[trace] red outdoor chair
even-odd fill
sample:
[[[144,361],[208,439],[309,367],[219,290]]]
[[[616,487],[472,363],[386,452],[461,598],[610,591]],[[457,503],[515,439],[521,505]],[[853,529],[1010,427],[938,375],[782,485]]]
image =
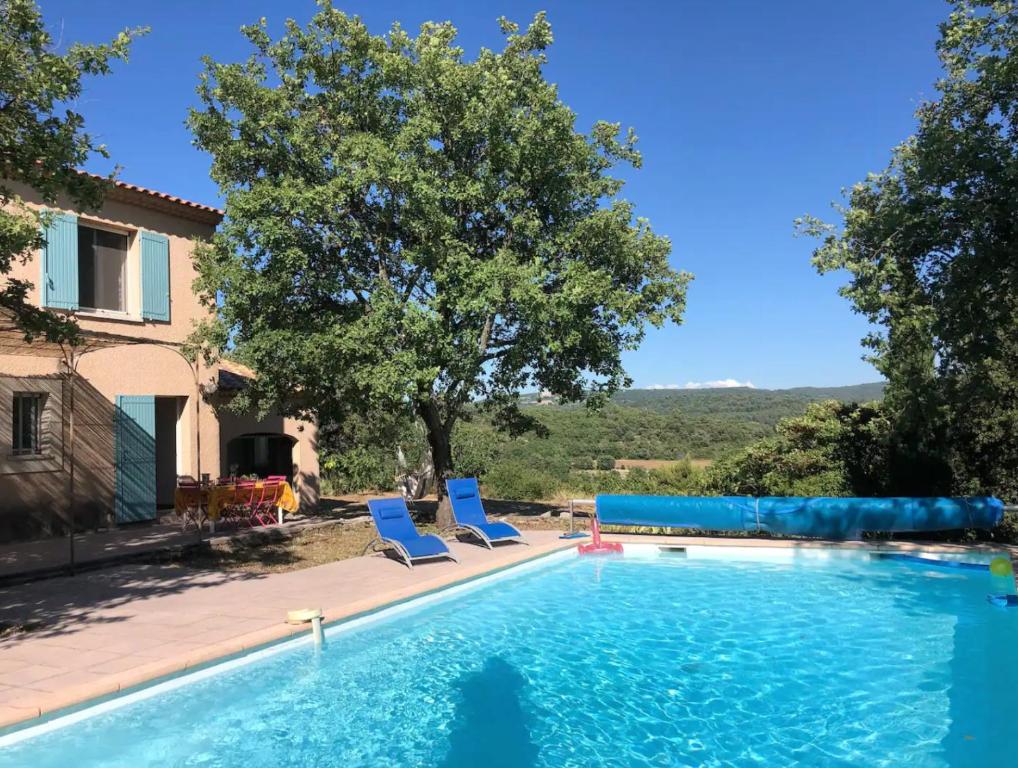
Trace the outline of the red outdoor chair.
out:
[[[186,531],[190,524],[194,524],[199,531],[207,514],[206,506],[203,499],[200,485],[193,477],[186,475],[179,475],[177,479],[177,490],[184,502],[184,508],[181,513],[182,531]]]
[[[234,484],[234,497],[230,503],[224,506],[223,512],[224,522],[231,522],[238,527],[242,524],[252,525],[252,507],[257,489],[254,481],[247,481],[241,480]]]
[[[270,478],[263,482],[259,495],[257,489],[252,499],[251,512],[251,519],[261,525],[271,525],[277,523],[276,512],[276,502],[281,492],[281,483]]]

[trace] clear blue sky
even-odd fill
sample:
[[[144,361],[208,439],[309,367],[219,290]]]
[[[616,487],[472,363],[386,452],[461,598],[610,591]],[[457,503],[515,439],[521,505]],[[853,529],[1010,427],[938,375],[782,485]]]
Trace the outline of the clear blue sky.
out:
[[[860,357],[866,325],[835,292],[844,276],[818,277],[809,266],[810,242],[792,237],[792,219],[807,212],[827,217],[840,189],[885,166],[890,149],[912,132],[914,106],[931,94],[939,71],[933,47],[948,6],[937,0],[874,0],[832,3],[812,0],[696,0],[628,3],[593,1],[357,0],[336,5],[360,16],[379,34],[396,20],[412,31],[424,20],[453,20],[467,53],[501,44],[495,19],[503,14],[524,24],[537,10],[547,9],[556,36],[547,72],[585,131],[598,118],[634,126],[646,161],[642,170],[629,174],[625,194],[658,231],[672,238],[674,266],[693,272],[685,325],[651,332],[640,350],[625,357],[636,387],[733,379],[764,387],[850,384],[879,378]],[[46,22],[63,41],[99,42],[125,26],[148,25],[153,31],[135,44],[131,60],[106,78],[90,81],[80,107],[89,129],[107,144],[125,180],[205,203],[220,202],[207,174],[210,159],[193,148],[183,121],[194,94],[202,54],[233,62],[248,54],[237,27],[265,15],[276,32],[287,15],[304,21],[315,11],[313,0],[134,0],[41,0]]]

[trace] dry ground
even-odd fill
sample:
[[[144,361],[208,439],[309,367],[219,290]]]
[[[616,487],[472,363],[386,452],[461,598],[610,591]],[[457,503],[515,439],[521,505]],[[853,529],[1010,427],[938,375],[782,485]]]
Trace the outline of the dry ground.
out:
[[[321,524],[307,527],[290,534],[271,528],[242,531],[235,537],[210,543],[177,555],[173,560],[187,566],[204,570],[222,570],[258,574],[292,571],[359,556],[376,536],[374,527],[368,518],[365,502],[368,495],[353,495],[324,499],[320,511]],[[568,516],[560,516],[561,506],[553,503],[515,502],[485,500],[485,507],[491,519],[509,522],[522,530],[569,530]],[[418,530],[423,534],[439,532],[433,522],[437,505],[434,498],[416,502],[415,518]],[[589,528],[589,520],[577,515],[576,525],[579,530]]]
[[[675,460],[654,460],[632,459],[617,459],[615,462],[615,469],[634,469],[638,468],[648,470],[659,469],[676,465],[683,463],[683,461]],[[713,459],[698,459],[690,459],[689,462],[695,469],[704,469],[712,465]]]

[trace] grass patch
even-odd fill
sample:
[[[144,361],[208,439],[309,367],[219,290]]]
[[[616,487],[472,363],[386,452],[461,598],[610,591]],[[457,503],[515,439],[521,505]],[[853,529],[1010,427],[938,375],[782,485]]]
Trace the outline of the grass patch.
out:
[[[290,535],[274,529],[247,532],[242,536],[215,542],[184,552],[179,561],[182,565],[200,569],[234,571],[250,573],[276,573],[302,569],[359,556],[376,534],[371,523],[349,522],[304,529]]]

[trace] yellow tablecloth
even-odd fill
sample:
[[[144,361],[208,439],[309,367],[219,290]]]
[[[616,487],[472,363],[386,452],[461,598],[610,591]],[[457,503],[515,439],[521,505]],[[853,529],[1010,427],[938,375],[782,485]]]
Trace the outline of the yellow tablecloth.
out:
[[[208,518],[214,521],[220,518],[222,509],[232,503],[236,496],[236,485],[221,485],[212,487],[194,488],[177,488],[175,494],[175,513],[182,515],[200,504],[207,509]],[[287,512],[295,512],[299,509],[299,505],[291,485],[286,482],[281,482],[273,505],[282,509]],[[266,481],[260,481],[255,483],[255,487],[259,492],[264,486]]]

